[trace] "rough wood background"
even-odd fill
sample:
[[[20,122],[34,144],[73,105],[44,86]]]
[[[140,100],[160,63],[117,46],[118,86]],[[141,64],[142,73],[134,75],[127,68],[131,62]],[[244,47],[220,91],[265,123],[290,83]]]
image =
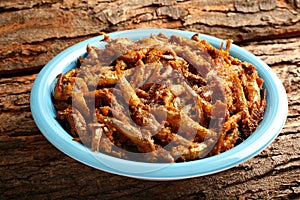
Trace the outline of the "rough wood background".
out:
[[[216,199],[299,199],[300,193],[300,67],[300,0],[294,0],[197,0],[83,0],[33,0],[27,1],[12,0],[0,2],[0,199],[149,199]],[[289,100],[289,114],[283,130],[273,143],[261,153],[248,161],[233,168],[213,175],[185,180],[166,182],[143,181],[110,174],[91,168],[76,161],[60,152],[45,139],[36,126],[32,118],[29,106],[29,97],[32,84],[39,71],[51,58],[64,49],[80,41],[97,35],[103,31],[107,32],[144,27],[172,28],[200,32],[226,39],[231,38],[234,42],[252,52],[266,62],[277,74],[285,86]]]

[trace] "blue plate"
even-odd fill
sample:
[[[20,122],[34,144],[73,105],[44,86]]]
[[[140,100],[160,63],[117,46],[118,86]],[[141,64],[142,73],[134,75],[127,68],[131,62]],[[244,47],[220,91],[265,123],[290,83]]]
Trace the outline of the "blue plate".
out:
[[[230,48],[229,52],[232,56],[244,61],[251,63],[256,66],[260,76],[264,79],[264,87],[267,92],[267,106],[264,115],[264,119],[254,133],[242,143],[232,149],[218,155],[200,160],[178,163],[167,164],[138,162],[125,160],[99,153],[92,152],[87,148],[79,143],[73,141],[71,136],[67,133],[55,119],[56,112],[52,102],[51,95],[56,78],[58,74],[66,72],[74,67],[79,57],[86,54],[86,48],[87,44],[95,45],[101,48],[105,48],[105,43],[99,41],[104,37],[99,36],[81,42],[65,50],[52,59],[41,71],[35,81],[32,88],[30,100],[32,115],[38,127],[45,137],[57,148],[69,156],[89,166],[111,173],[137,178],[151,180],[174,180],[202,176],[222,171],[235,166],[255,156],[268,146],[277,136],[280,132],[285,122],[288,108],[287,97],[283,86],[280,80],[272,70],[265,63],[255,56],[247,51],[233,44]],[[151,33],[157,34],[162,33],[168,36],[174,34],[189,38],[195,34],[194,32],[166,29],[138,29],[109,33],[110,38],[126,37],[132,40],[137,40],[145,37],[149,37]],[[200,38],[204,39],[217,48],[219,48],[222,40],[211,36],[200,34]]]

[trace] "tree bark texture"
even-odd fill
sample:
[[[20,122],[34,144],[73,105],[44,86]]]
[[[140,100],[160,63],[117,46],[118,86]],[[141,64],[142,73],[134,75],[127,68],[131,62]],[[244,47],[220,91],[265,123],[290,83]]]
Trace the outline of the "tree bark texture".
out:
[[[297,199],[300,195],[300,50],[300,0],[218,0],[214,1],[200,0],[130,0],[35,0],[27,1],[12,0],[0,2],[0,199],[163,199]],[[62,153],[47,141],[35,125],[31,114],[29,100],[32,84],[41,68],[53,57],[66,48],[80,41],[103,33],[128,29],[151,27],[182,29],[211,35],[224,39],[233,39],[235,43],[253,53],[267,63],[276,73],[282,81],[288,95],[289,113],[283,129],[273,143],[255,157],[231,169],[211,175],[186,180],[162,182],[140,180],[114,175],[94,169],[76,161]]]

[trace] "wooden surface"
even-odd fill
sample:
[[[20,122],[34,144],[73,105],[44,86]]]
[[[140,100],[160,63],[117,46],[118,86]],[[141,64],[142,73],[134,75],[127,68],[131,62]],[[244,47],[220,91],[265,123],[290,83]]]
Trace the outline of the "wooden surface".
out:
[[[300,197],[300,74],[300,0],[217,0],[213,1],[157,0],[57,0],[29,1],[11,0],[9,1],[0,1],[0,142],[0,199],[141,199],[221,199],[295,199]],[[281,79],[286,89],[289,101],[289,111],[285,126],[273,143],[257,156],[231,169],[212,175],[179,181],[161,182],[137,180],[103,172],[84,165],[63,154],[47,141],[35,125],[30,111],[29,102],[31,86],[39,71],[51,58],[64,49],[80,41],[97,35],[103,31],[108,32],[141,27],[156,27],[189,30],[216,36],[225,39],[231,38],[237,44],[252,52],[267,63]]]

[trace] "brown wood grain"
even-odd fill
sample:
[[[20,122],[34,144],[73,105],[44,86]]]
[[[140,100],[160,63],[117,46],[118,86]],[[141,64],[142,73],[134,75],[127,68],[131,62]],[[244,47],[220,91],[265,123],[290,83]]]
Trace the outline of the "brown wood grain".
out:
[[[41,2],[37,0],[21,3],[14,1],[1,1],[0,6],[1,10],[0,17],[0,61],[2,68],[1,73],[38,69],[58,53],[69,46],[89,37],[97,35],[102,31],[108,32],[127,29],[153,27],[183,29],[216,36],[225,39],[231,38],[236,42],[250,41],[290,37],[300,35],[300,10],[298,1],[270,0],[258,1],[227,0],[223,1],[165,1],[160,0],[126,1],[119,0],[115,1],[62,1],[49,0]]]
[[[134,0],[130,1],[122,0],[64,0],[24,1],[13,0],[9,1],[0,1],[0,193],[0,199],[297,199],[300,195],[300,67],[300,0],[256,0],[252,1],[234,0],[199,1],[175,0]],[[127,29],[151,27],[173,28],[198,32],[216,36],[225,39],[231,38],[239,45],[248,50],[266,62],[282,81],[287,92],[289,104],[289,112],[284,128],[272,144],[255,157],[231,169],[211,175],[185,180],[164,182],[139,180],[111,174],[87,166],[65,155],[48,142],[35,125],[30,109],[30,90],[39,70],[60,51],[82,40],[98,35],[103,31],[108,32]]]

